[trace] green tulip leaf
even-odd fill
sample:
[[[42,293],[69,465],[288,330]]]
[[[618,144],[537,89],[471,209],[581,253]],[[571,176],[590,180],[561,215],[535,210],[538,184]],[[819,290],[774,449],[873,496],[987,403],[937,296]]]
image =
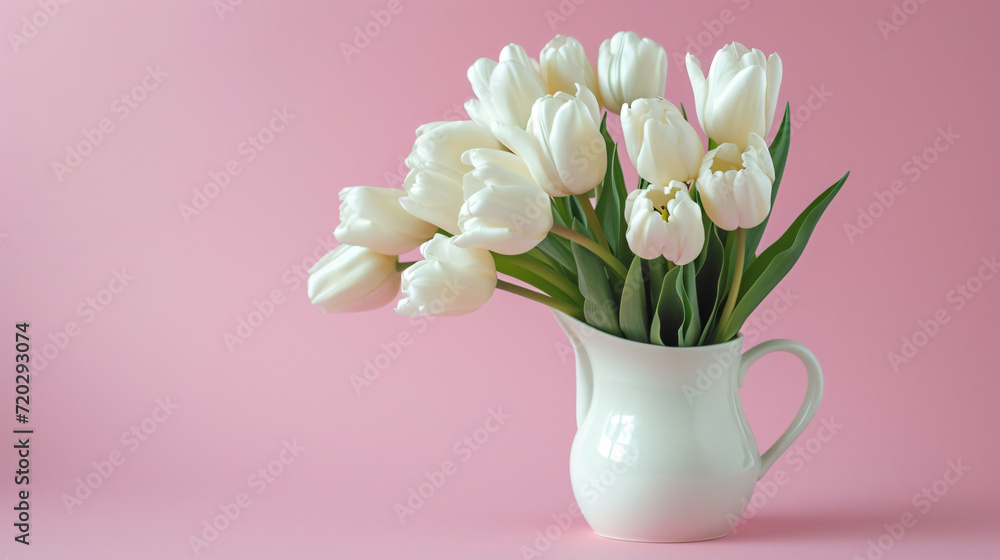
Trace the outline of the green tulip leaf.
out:
[[[658,297],[655,311],[651,322],[650,333],[650,341],[655,344],[666,346],[679,346],[678,333],[683,324],[685,315],[684,302],[681,294],[683,290],[682,267],[675,266],[667,272],[663,279],[661,291]]]
[[[693,346],[697,343],[701,330],[701,325],[694,263],[689,263],[681,267],[683,270],[678,289],[684,308],[683,322],[678,331],[678,345],[684,347]]]
[[[708,243],[722,249],[718,259],[719,271],[713,292],[714,298],[711,304],[711,311],[707,313],[703,312],[703,316],[707,316],[698,345],[710,344],[714,337],[717,326],[718,316],[721,312],[733,278],[736,250],[735,235],[727,236],[726,242],[721,241],[720,234],[725,234],[726,232],[713,225],[709,236]],[[710,282],[710,276],[705,276],[705,283]],[[703,276],[699,274],[699,282]],[[711,247],[709,251],[716,251]],[[706,293],[710,290],[705,288]]]
[[[669,266],[666,260],[662,256],[655,259],[644,261],[647,269],[648,279],[647,285],[648,291],[649,315],[651,317],[655,315],[656,307],[659,300],[665,275],[667,274]]]
[[[716,309],[718,300],[719,280],[723,270],[724,248],[715,230],[715,226],[709,222],[706,235],[705,256],[701,265],[697,268],[696,281],[698,297],[699,313],[703,320],[702,330],[707,330],[712,327],[713,313]]]
[[[524,266],[523,260],[530,257],[523,255],[504,255],[492,252],[497,271],[521,280],[541,290],[551,297],[575,307],[579,307],[582,302],[579,293],[570,294],[547,279]]]
[[[638,257],[634,257],[628,272],[622,292],[620,308],[620,327],[626,338],[639,342],[648,343],[649,329],[649,323],[645,287],[643,280],[642,259]]]
[[[727,341],[734,337],[752,312],[789,272],[801,255],[818,221],[835,196],[840,190],[849,176],[849,171],[840,180],[825,191],[804,210],[781,237],[765,250],[747,268],[744,273],[736,306],[728,323],[724,326],[719,341]]]
[[[622,333],[619,326],[617,305],[612,293],[612,288],[603,261],[587,249],[572,242],[572,251],[577,264],[578,280],[580,290],[585,299],[584,306],[584,313],[587,323],[596,328],[612,335],[621,337]],[[578,233],[592,239],[592,236],[587,228],[577,220],[573,220],[573,229]]]
[[[624,219],[624,205],[627,194],[618,146],[611,137],[606,128],[607,113],[606,112],[600,130],[604,139],[607,155],[607,170],[603,181],[599,189],[599,195],[595,206],[595,210],[611,250],[625,266],[629,266],[634,256],[628,246],[625,236],[625,232],[627,225]]]
[[[535,248],[560,266],[562,270],[571,281],[575,283],[577,279],[577,266],[570,245],[569,241],[552,233],[548,233],[544,239]]]

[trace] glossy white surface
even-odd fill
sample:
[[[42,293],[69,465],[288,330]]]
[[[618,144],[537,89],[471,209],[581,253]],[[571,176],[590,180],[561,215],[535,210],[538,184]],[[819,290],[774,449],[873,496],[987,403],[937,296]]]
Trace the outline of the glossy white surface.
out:
[[[743,335],[726,343],[704,347],[678,348],[643,344],[605,334],[556,311],[555,316],[575,347],[577,362],[577,431],[570,454],[570,472],[574,493],[582,513],[595,532],[608,538],[649,542],[681,542],[713,539],[727,535],[752,495],[755,484],[809,423],[818,408],[822,391],[821,368],[813,355],[801,344],[788,340],[773,340],[760,344],[741,355]],[[745,418],[738,391],[750,366],[766,353],[787,351],[802,359],[808,378],[807,397],[791,425],[762,457]]]

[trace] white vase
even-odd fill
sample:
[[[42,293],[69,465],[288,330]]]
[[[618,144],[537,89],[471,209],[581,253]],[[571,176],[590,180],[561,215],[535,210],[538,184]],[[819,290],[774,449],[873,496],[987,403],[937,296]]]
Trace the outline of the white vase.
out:
[[[678,348],[645,344],[611,336],[556,311],[555,316],[575,347],[577,370],[577,432],[570,452],[570,477],[581,512],[596,533],[609,538],[645,542],[684,542],[714,539],[727,535],[746,507],[758,480],[809,424],[820,403],[822,388],[821,369],[814,355],[801,344],[788,340],[771,340],[742,353],[742,335],[726,343],[700,347]],[[760,454],[738,396],[748,369],[758,358],[775,351],[789,351],[805,364],[808,384],[805,400],[790,426],[766,452]]]

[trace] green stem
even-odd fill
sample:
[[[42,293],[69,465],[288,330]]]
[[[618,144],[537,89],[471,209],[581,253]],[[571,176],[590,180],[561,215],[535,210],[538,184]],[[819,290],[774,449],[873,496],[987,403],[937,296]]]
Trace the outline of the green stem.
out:
[[[725,332],[728,323],[734,310],[740,287],[743,272],[745,256],[745,240],[746,236],[744,228],[737,228],[736,233],[737,252],[734,275],[728,298],[719,322],[719,334]],[[725,342],[720,339],[715,342]]]
[[[494,260],[500,264],[507,262],[514,266],[522,268],[536,275],[580,305],[585,301],[577,285],[539,260],[526,254],[516,255],[506,255],[494,254]],[[523,278],[519,279],[533,285],[533,283]],[[534,286],[548,292],[543,286]],[[506,270],[502,272],[509,274]]]
[[[541,303],[575,318],[582,321],[585,321],[584,315],[581,309],[568,304],[546,295],[503,280],[497,280],[497,288],[526,298]]]
[[[628,271],[622,263],[607,249],[601,246],[594,241],[577,232],[556,224],[555,223],[550,231],[587,249],[597,256],[615,273],[619,280],[624,281]]]
[[[583,208],[588,227],[593,231],[596,242],[609,251],[610,247],[604,233],[603,228],[590,201],[589,197],[585,194],[580,194],[575,196]]]

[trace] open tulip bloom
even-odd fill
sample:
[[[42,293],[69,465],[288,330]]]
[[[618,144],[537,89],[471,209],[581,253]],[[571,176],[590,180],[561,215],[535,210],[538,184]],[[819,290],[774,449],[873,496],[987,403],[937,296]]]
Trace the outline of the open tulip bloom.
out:
[[[465,104],[472,120],[428,123],[419,128],[402,190],[355,186],[341,191],[340,224],[334,232],[341,244],[310,269],[309,297],[327,312],[365,311],[388,304],[404,293],[395,310],[405,316],[466,314],[482,307],[498,289],[537,301],[610,334],[639,342],[669,346],[696,346],[727,342],[797,261],[823,212],[844,184],[847,174],[817,197],[771,246],[758,250],[786,165],[791,130],[788,105],[770,145],[766,140],[772,126],[782,75],[781,58],[734,42],[717,52],[706,77],[698,60],[688,53],[686,63],[696,102],[697,121],[663,97],[668,59],[660,44],[625,31],[602,43],[595,70],[577,39],[559,35],[542,49],[539,63],[517,44],[505,47],[496,61],[481,57],[467,72],[476,98]],[[607,132],[609,113],[620,114],[625,146],[621,149]],[[636,168],[640,183],[632,190],[625,185],[621,161],[623,156]],[[419,247],[423,260],[405,262],[398,256]],[[696,123],[708,137],[706,145],[692,124]]]

